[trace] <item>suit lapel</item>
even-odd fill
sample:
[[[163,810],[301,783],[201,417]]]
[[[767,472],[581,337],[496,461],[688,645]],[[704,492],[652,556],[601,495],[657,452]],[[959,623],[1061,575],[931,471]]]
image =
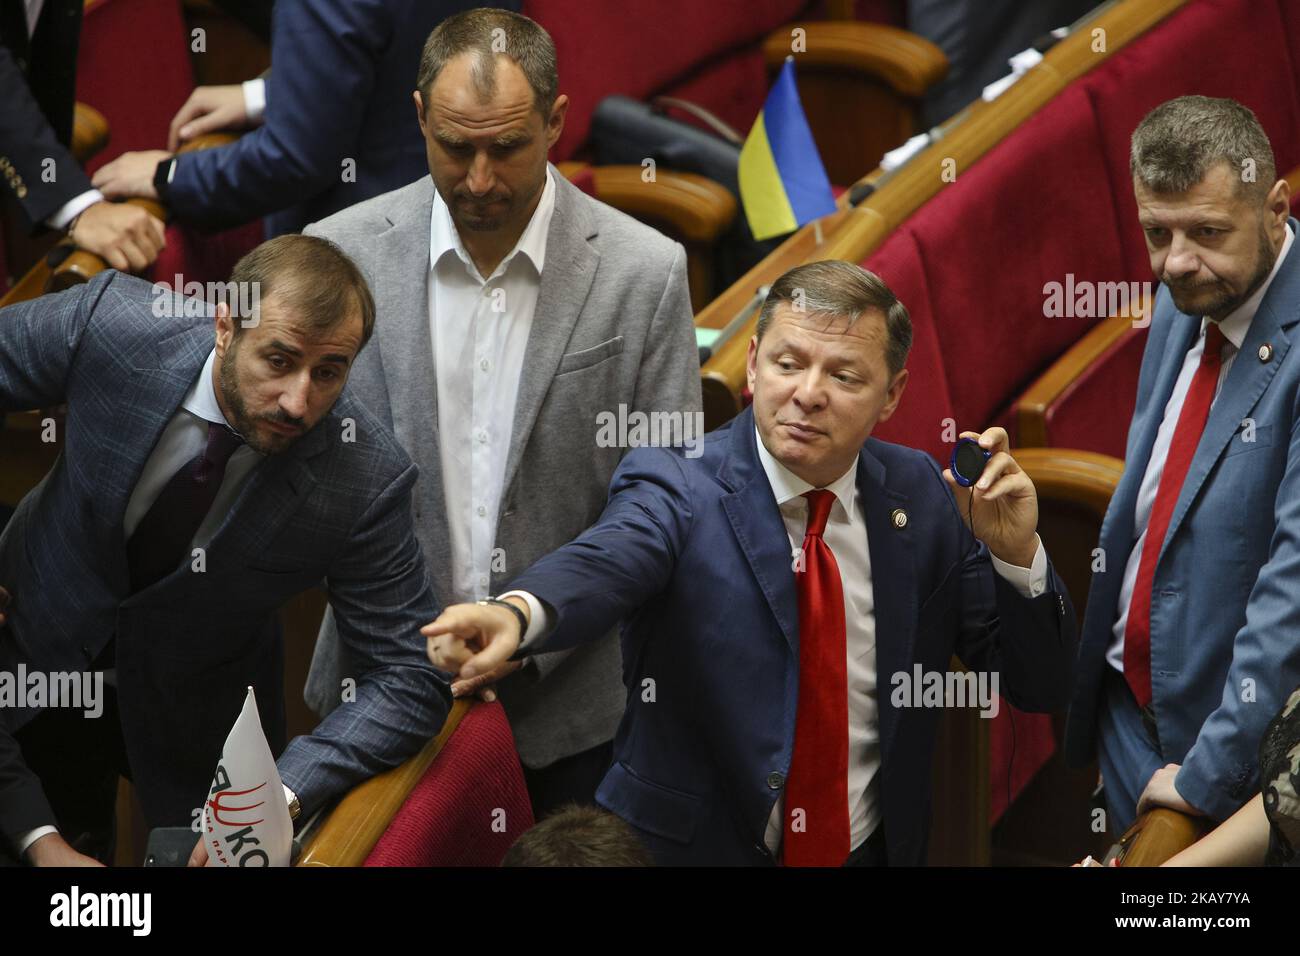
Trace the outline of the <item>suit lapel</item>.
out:
[[[875,622],[877,700],[881,701],[886,683],[879,676],[911,672],[917,615],[917,591],[912,522],[899,529],[891,518],[896,509],[909,510],[909,497],[886,485],[887,476],[883,464],[865,448],[859,457],[857,483],[864,512],[870,558]],[[898,725],[898,714],[892,706],[880,705],[878,709],[883,762]]]
[[[1166,340],[1163,358],[1133,456],[1134,461],[1149,462],[1159,428],[1163,420],[1165,410],[1187,353],[1198,333],[1198,321],[1175,311],[1171,319],[1172,326]],[[1130,468],[1134,472],[1132,492],[1134,499],[1141,484],[1143,473]]]
[[[1254,407],[1281,366],[1290,344],[1283,327],[1300,319],[1296,304],[1296,295],[1300,288],[1300,268],[1296,264],[1298,237],[1252,319],[1245,338],[1213,406],[1180,492],[1160,554],[1169,546],[1208,475],[1243,421]],[[1270,361],[1259,361],[1259,348],[1266,344],[1271,346]]]
[[[555,205],[548,231],[545,261],[513,418],[510,445],[502,488],[506,490],[501,503],[504,511],[510,489],[540,410],[593,283],[599,256],[589,241],[598,233],[584,206],[587,199],[554,168],[549,169],[555,181]]]
[[[733,491],[721,498],[723,507],[736,539],[773,614],[792,652],[796,668],[798,660],[798,607],[789,536],[769,481],[758,458],[752,411],[746,408],[731,424],[729,453],[719,473],[720,480]]]
[[[442,476],[436,381],[429,314],[430,231],[435,186],[427,176],[418,199],[393,216],[391,228],[377,236],[377,261],[383,263],[390,281],[374,283],[377,316],[385,325],[382,335],[377,335],[394,433],[420,469],[420,499],[426,504],[421,513],[421,523],[430,526],[430,541],[450,542],[450,533]],[[430,560],[430,572],[441,596],[452,593],[448,562]]]

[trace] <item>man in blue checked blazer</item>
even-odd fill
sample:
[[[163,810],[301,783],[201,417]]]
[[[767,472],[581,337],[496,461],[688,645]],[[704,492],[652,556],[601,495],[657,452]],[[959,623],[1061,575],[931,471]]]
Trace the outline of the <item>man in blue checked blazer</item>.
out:
[[[129,772],[150,826],[189,826],[205,797],[224,742],[251,684],[293,815],[301,815],[412,754],[440,729],[450,702],[449,686],[425,658],[418,630],[438,610],[411,526],[409,497],[417,471],[388,430],[344,390],[349,368],[373,328],[374,306],[364,280],[348,258],[322,239],[288,235],[263,244],[239,262],[234,273],[230,301],[252,308],[233,314],[224,302],[212,317],[138,279],[108,271],[81,288],[0,310],[0,411],[67,405],[60,459],[41,484],[24,498],[0,541],[0,583],[11,595],[0,622],[0,672],[105,673],[102,715],[66,706],[0,706],[0,828],[7,850],[37,864],[87,863],[109,851],[116,775]],[[348,650],[364,662],[353,694],[314,730],[284,746],[281,638],[276,613],[287,598],[324,581]]]

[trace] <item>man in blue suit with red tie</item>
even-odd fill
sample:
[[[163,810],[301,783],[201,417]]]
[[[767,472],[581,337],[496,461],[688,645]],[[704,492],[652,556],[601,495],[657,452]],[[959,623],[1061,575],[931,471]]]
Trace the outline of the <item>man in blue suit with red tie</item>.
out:
[[[918,673],[943,676],[955,651],[982,682],[988,678],[1018,707],[1041,712],[1065,705],[1075,647],[1074,613],[1036,535],[1037,503],[1033,484],[1007,451],[1006,432],[995,427],[976,437],[991,456],[975,489],[960,488],[924,453],[868,438],[875,424],[893,414],[904,391],[911,326],[907,311],[877,277],[848,262],[820,262],[798,267],[776,281],[765,303],[747,361],[754,406],[706,438],[702,454],[671,448],[638,448],[627,455],[613,478],[608,504],[594,527],[525,571],[501,598],[449,608],[425,629],[431,661],[467,678],[515,655],[558,649],[596,638],[620,620],[629,704],[614,743],[615,760],[597,792],[597,801],[635,827],[660,864],[919,865],[926,857],[932,755],[941,699],[926,707],[903,688]],[[962,521],[969,514],[979,538]]]
[[[1092,581],[1066,738],[1066,757],[1079,764],[1098,757],[1112,831],[1121,834],[1140,812],[1156,804],[1222,822],[1259,790],[1258,750],[1267,725],[1300,681],[1300,409],[1300,362],[1289,354],[1290,337],[1300,316],[1300,259],[1292,248],[1299,223],[1289,217],[1289,186],[1276,177],[1271,145],[1253,112],[1235,101],[1188,95],[1159,105],[1134,130],[1130,154],[1135,194],[1153,273],[1160,280],[1127,443],[1125,472],[1111,500],[1099,541],[1108,564]]]

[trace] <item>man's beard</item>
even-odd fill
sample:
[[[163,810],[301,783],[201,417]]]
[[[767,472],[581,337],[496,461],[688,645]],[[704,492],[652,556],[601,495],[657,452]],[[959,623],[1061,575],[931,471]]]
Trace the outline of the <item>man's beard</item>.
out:
[[[249,447],[263,455],[272,455],[286,451],[301,436],[273,434],[269,440],[264,440],[257,431],[256,418],[249,413],[240,393],[236,359],[238,348],[235,339],[221,364],[219,378],[222,396],[234,420],[231,424]],[[305,431],[305,424],[302,420],[290,418],[278,412],[275,416],[265,416],[263,420],[294,426]]]
[[[1275,263],[1275,254],[1268,237],[1265,227],[1261,225],[1258,240],[1256,269],[1243,292],[1236,294],[1226,290],[1209,300],[1208,304],[1198,306],[1186,293],[1204,288],[1217,286],[1219,281],[1176,287],[1165,279],[1164,282],[1177,309],[1185,314],[1210,317],[1218,322],[1230,314],[1253,295],[1261,286],[1270,274]]]

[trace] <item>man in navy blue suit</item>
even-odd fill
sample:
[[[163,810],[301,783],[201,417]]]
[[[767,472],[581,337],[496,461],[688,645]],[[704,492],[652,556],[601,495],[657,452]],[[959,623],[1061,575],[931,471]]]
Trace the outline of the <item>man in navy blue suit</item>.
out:
[[[1066,705],[1076,637],[1073,611],[1036,534],[1038,511],[1034,485],[1009,454],[1006,432],[996,427],[974,437],[991,455],[975,488],[961,488],[924,453],[868,437],[898,407],[906,382],[912,326],[906,310],[879,278],[848,262],[819,262],[798,267],[777,280],[765,302],[747,362],[754,407],[706,438],[703,449],[638,448],[623,458],[600,520],[577,539],[529,567],[500,598],[450,608],[424,629],[433,663],[468,678],[512,657],[589,642],[623,620],[622,648],[629,703],[614,743],[615,760],[597,792],[597,801],[632,824],[661,864],[920,865],[926,857],[932,753],[942,695],[922,696],[916,683],[958,685],[946,672],[954,650],[971,672],[963,687],[992,685],[1019,708],[1042,712]]]
[[[267,237],[292,232],[361,201],[405,185],[427,175],[426,147],[410,103],[425,37],[446,17],[478,5],[468,0],[278,0],[272,14],[272,73],[241,85],[198,88],[173,121],[168,149],[127,153],[95,172],[94,185],[110,198],[161,198],[178,221],[223,229],[264,217]],[[173,156],[177,145],[205,131],[258,126],[230,146]],[[518,10],[519,0],[506,0],[499,5]]]

